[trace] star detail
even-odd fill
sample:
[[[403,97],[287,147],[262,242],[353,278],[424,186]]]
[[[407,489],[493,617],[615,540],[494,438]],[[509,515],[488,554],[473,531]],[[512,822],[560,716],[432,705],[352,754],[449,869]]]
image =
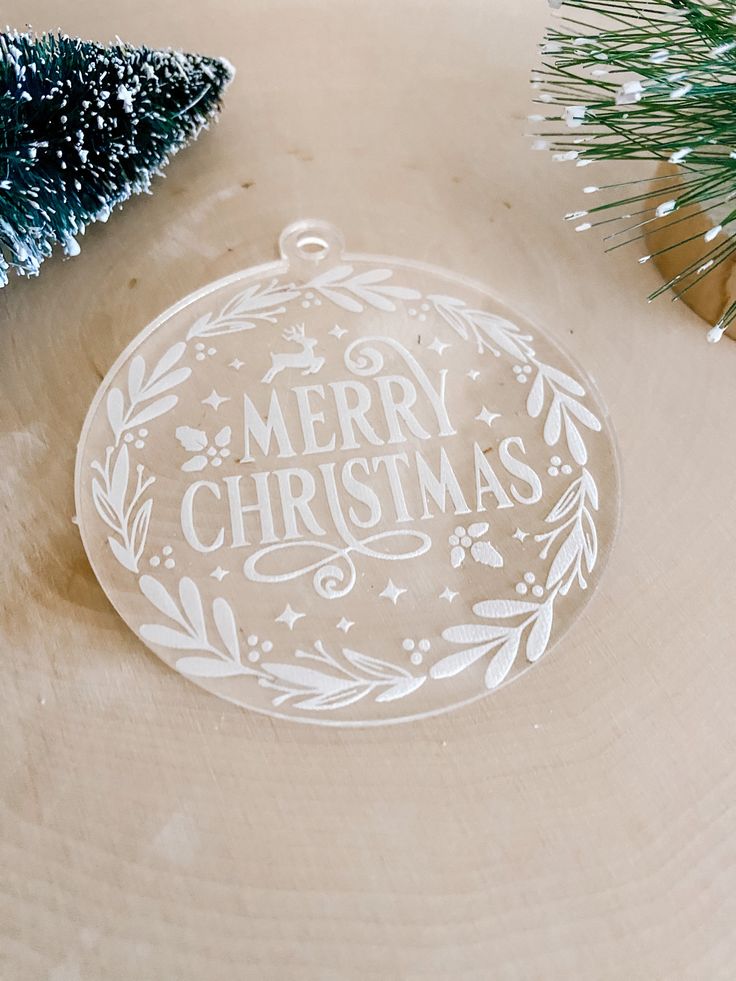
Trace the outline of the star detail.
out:
[[[450,590],[450,588],[446,586],[442,593],[439,596],[440,599],[444,599],[451,603],[458,594],[458,592]]]
[[[378,595],[388,599],[396,606],[398,600],[401,595],[407,592],[408,589],[397,587],[389,577],[387,585],[383,591]]]
[[[441,341],[435,336],[434,340],[428,346],[429,349],[434,351],[441,356],[444,350],[451,346],[448,344]]]
[[[223,579],[223,578],[229,574],[229,571],[224,569],[220,565],[210,573],[210,577],[216,578],[220,583]]]
[[[237,371],[246,363],[236,358],[231,362],[230,361],[229,366],[233,368]]]
[[[332,329],[327,332],[338,340],[349,331],[335,324]]]
[[[490,427],[495,419],[500,417],[501,413],[494,413],[489,411],[484,404],[481,411],[474,419],[484,423]]]
[[[347,619],[343,616],[336,626],[340,630],[347,634],[350,629],[354,624],[354,622]]]
[[[288,603],[283,612],[275,618],[275,622],[279,623],[283,623],[288,626],[290,630],[293,630],[294,626],[297,621],[305,616],[305,614],[295,611]]]
[[[209,396],[202,400],[202,404],[210,405],[216,412],[219,409],[220,405],[230,400],[229,397],[223,397],[218,394],[214,388]]]
[[[475,381],[480,376],[480,372],[476,369],[472,369],[467,372],[467,376],[470,380]]]
[[[517,527],[512,537],[518,541],[523,542],[527,536],[528,538],[529,533],[523,531]]]

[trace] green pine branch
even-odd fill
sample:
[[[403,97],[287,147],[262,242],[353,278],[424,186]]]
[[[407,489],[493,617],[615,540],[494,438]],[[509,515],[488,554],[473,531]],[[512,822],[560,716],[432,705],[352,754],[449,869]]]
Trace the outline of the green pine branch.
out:
[[[562,10],[558,28],[548,29],[542,49],[543,64],[532,81],[541,110],[530,118],[545,125],[534,146],[538,149],[550,148],[558,161],[571,160],[581,167],[600,160],[663,161],[679,164],[682,177],[660,178],[656,188],[667,199],[653,207],[651,178],[584,188],[587,193],[607,195],[605,202],[567,216],[582,231],[605,226],[609,250],[643,239],[652,222],[666,220],[666,228],[684,223],[688,215],[677,214],[693,204],[716,215],[713,228],[705,236],[688,236],[639,260],[643,262],[696,238],[703,237],[703,255],[651,294],[651,299],[671,289],[678,299],[736,252],[736,65],[736,0],[578,0],[550,0],[550,6]],[[708,334],[709,341],[717,340],[736,317],[735,303]],[[726,242],[715,240],[721,227],[730,234]]]

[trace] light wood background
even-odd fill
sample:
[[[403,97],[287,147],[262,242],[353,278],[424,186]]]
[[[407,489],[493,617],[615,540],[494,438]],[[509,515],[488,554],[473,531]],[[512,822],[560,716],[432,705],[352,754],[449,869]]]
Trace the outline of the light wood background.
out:
[[[2,752],[0,762],[0,977],[5,981],[313,981],[469,979],[730,979],[736,976],[735,687],[734,342],[706,346],[701,322],[683,306],[643,300],[658,274],[622,250],[606,258],[598,238],[575,234],[559,216],[584,204],[579,189],[592,175],[529,152],[523,135],[528,104],[527,75],[547,13],[544,3],[491,0],[121,0],[9,0],[3,18],[101,39],[112,37],[227,55],[239,68],[220,124],[177,158],[154,191],[87,233],[78,259],[49,261],[38,281],[15,281],[0,293],[2,552]],[[343,732],[272,721],[219,702],[166,668],[120,623],[91,574],[71,517],[74,449],[87,405],[115,355],[158,311],[205,282],[273,255],[280,227],[304,215],[328,218],[344,228],[351,248],[430,260],[496,285],[509,303],[550,329],[593,374],[610,409],[620,444],[624,497],[620,537],[600,590],[558,650],[520,682],[465,710],[411,726]]]

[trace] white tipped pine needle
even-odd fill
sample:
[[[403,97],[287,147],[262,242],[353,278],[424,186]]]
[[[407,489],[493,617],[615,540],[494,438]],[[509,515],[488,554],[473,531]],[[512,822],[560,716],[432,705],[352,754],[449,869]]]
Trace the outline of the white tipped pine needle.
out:
[[[560,107],[562,125],[549,116],[532,147],[552,150],[555,160],[576,160],[577,167],[604,160],[649,161],[650,166],[639,180],[582,188],[585,194],[599,193],[607,199],[588,211],[574,211],[564,217],[571,221],[586,220],[575,225],[576,231],[640,216],[637,222],[606,237],[623,236],[614,249],[662,229],[683,224],[681,239],[639,258],[640,264],[698,239],[708,248],[651,294],[650,300],[675,287],[677,299],[736,252],[736,204],[730,204],[736,197],[736,0],[643,0],[642,4],[619,0],[547,0],[560,15],[554,28],[548,30],[541,50],[544,64],[535,77],[545,88],[543,100]],[[708,213],[718,208],[718,219],[706,233],[690,234],[686,223],[695,206]],[[736,301],[708,335],[709,342],[717,341],[736,318]],[[680,165],[680,176],[652,177],[651,161]],[[667,199],[655,206],[650,202],[652,180]],[[585,154],[578,159],[570,154],[583,141]],[[574,135],[565,131],[571,127],[580,131]]]

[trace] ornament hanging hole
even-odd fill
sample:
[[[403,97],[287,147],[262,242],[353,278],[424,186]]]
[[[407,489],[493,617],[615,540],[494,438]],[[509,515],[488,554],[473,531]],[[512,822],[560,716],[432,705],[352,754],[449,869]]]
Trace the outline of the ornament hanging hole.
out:
[[[303,235],[297,242],[296,246],[300,254],[304,258],[308,258],[312,257],[319,261],[321,259],[325,257],[329,250],[329,245],[321,237],[317,236]]]
[[[341,232],[333,225],[324,221],[306,219],[287,226],[279,236],[280,255],[289,262],[290,269],[298,276],[307,278],[313,276],[315,267],[329,265],[342,255],[345,245]]]

